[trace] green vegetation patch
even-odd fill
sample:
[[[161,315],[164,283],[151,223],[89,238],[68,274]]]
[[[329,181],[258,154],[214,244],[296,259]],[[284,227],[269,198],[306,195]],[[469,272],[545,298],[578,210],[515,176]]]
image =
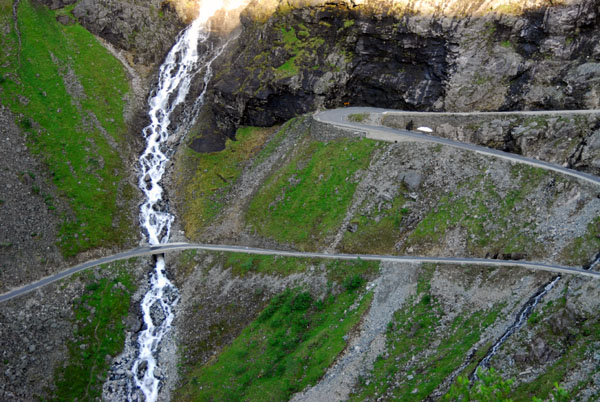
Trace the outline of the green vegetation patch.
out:
[[[260,273],[272,275],[279,275],[286,276],[295,273],[304,272],[311,267],[317,267],[324,270],[329,280],[333,282],[344,283],[347,281],[356,281],[359,276],[362,282],[377,272],[378,263],[373,261],[357,260],[343,260],[312,258],[292,257],[275,256],[251,254],[239,253],[224,253],[226,257],[224,264],[224,268],[232,270],[235,275],[243,276],[248,273]]]
[[[467,377],[459,376],[457,380],[443,397],[442,401],[497,401],[508,402],[512,400],[509,398],[513,379],[505,380],[492,368],[488,370],[479,369],[477,373],[479,379],[472,385]]]
[[[43,6],[28,0],[21,0],[18,11],[18,27],[22,45],[21,47],[12,20],[11,2],[5,2],[0,9],[0,18],[5,29],[0,35],[0,46],[3,50],[0,54],[0,94],[3,104],[20,117],[21,127],[26,133],[30,149],[44,161],[57,189],[69,202],[71,213],[64,215],[58,243],[64,256],[72,256],[84,250],[101,246],[121,245],[135,234],[128,216],[128,208],[122,208],[122,201],[134,198],[133,188],[125,181],[127,173],[119,149],[126,149],[126,127],[123,117],[124,97],[129,90],[127,76],[119,62],[87,31],[79,25],[63,26],[56,22],[54,13]]]
[[[68,358],[66,363],[55,371],[55,388],[51,400],[61,401],[70,400],[93,400],[100,397],[102,392],[102,385],[105,380],[111,359],[106,356],[113,357],[122,351],[124,344],[126,331],[123,322],[128,313],[131,297],[136,288],[132,276],[128,273],[129,263],[125,262],[111,263],[111,269],[116,269],[115,279],[105,278],[93,281],[87,285],[84,294],[74,302],[74,319],[77,325],[73,341],[68,342]],[[88,280],[93,280],[93,273],[87,273]]]
[[[418,281],[416,295],[409,300],[403,309],[397,311],[388,325],[386,353],[378,358],[370,375],[360,381],[351,399],[356,401],[375,400],[383,396],[387,399],[396,399],[404,401],[422,401],[447,378],[463,361],[466,353],[479,341],[481,333],[496,320],[501,309],[498,305],[489,310],[483,310],[460,315],[444,325],[444,314],[439,302],[430,291],[430,280],[433,270],[430,266],[424,266]]]
[[[348,120],[354,122],[362,122],[368,119],[370,115],[369,113],[354,113],[356,114],[352,114],[348,115]]]
[[[392,200],[389,209],[380,210],[373,208],[373,210],[362,213],[354,217],[350,224],[356,226],[356,230],[351,232],[349,231],[345,233],[340,246],[342,252],[355,253],[389,254],[394,252],[394,247],[402,232],[402,225],[404,217],[410,212],[408,208],[404,207],[406,200],[401,193]]]
[[[441,197],[433,209],[419,223],[407,239],[406,247],[415,244],[436,244],[445,236],[449,229],[459,226],[467,231],[467,247],[477,255],[500,253],[523,253],[529,256],[543,253],[543,245],[537,243],[533,223],[528,219],[532,213],[526,200],[527,195],[536,189],[550,173],[542,169],[523,165],[516,165],[511,168],[511,175],[514,185],[503,196],[499,193],[494,184],[482,174],[477,176],[462,186],[468,191],[468,195],[460,196],[450,193]]]
[[[285,62],[285,63],[278,67],[278,71],[282,72],[284,75],[288,76],[292,76],[298,74],[299,70],[297,65],[296,64],[296,60],[297,56],[293,56]]]
[[[514,380],[510,379],[504,380],[497,371],[492,368],[488,370],[479,369],[477,373],[479,379],[472,384],[467,377],[459,376],[456,382],[452,386],[447,394],[442,397],[442,401],[462,402],[471,401],[488,401],[509,402],[513,401],[513,393],[511,389]],[[567,402],[572,400],[566,390],[555,384],[552,393],[553,398],[552,401],[561,402]],[[534,402],[542,402],[542,399],[535,396],[528,400]]]
[[[314,58],[316,54],[317,49],[321,48],[325,42],[324,38],[316,37],[312,37],[307,27],[300,23],[298,33],[293,26],[288,28],[284,26],[280,26],[281,38],[282,36],[281,44],[291,56],[290,58],[276,69],[277,74],[281,78],[292,76],[298,74],[299,70],[298,63],[302,61]]]
[[[298,258],[252,254],[232,253],[226,253],[225,269],[231,269],[234,274],[242,276],[248,273],[255,273],[274,274],[286,276],[298,272],[303,272],[313,263],[318,264],[318,260],[314,259]]]
[[[358,324],[360,318],[370,305],[372,294],[362,295],[361,286],[349,288],[338,294],[330,292],[322,299],[316,299],[309,293],[300,289],[287,290],[274,298],[254,322],[244,329],[239,337],[216,358],[203,367],[191,371],[187,383],[177,394],[176,399],[186,401],[211,401],[234,400],[257,401],[285,401],[291,395],[318,381],[347,344],[343,337]]]
[[[248,127],[240,127],[236,134],[236,140],[227,140],[226,147],[223,151],[206,154],[201,154],[187,148],[183,152],[182,161],[178,167],[178,185],[183,199],[182,220],[185,224],[186,233],[193,238],[197,235],[200,230],[212,222],[213,218],[222,210],[225,198],[238,178],[242,173],[246,162],[259,152],[273,130],[268,128]]]
[[[270,177],[262,188],[251,202],[246,219],[258,234],[281,242],[292,243],[301,249],[314,249],[337,230],[341,223],[355,191],[357,183],[353,178],[356,172],[367,167],[377,142],[365,139],[340,139],[328,143],[312,142],[303,145],[299,153],[292,159],[290,163]]]

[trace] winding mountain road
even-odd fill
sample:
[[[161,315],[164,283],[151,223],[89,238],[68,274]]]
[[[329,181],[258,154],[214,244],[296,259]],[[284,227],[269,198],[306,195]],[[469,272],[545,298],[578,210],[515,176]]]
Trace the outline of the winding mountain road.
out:
[[[109,256],[83,263],[58,273],[0,295],[0,303],[28,293],[84,270],[104,264],[136,257],[193,249],[223,252],[231,252],[291,257],[385,261],[409,263],[439,263],[461,265],[465,264],[495,267],[512,267],[546,271],[561,274],[571,274],[600,279],[600,272],[587,270],[580,268],[549,264],[538,262],[469,258],[377,255],[339,254],[277,250],[230,245],[195,244],[191,243],[170,243],[154,246],[140,247]],[[546,162],[484,147],[455,141],[411,131],[372,125],[349,121],[348,116],[352,114],[374,114],[403,113],[384,109],[365,107],[350,107],[341,109],[335,109],[319,112],[314,115],[315,120],[338,127],[364,133],[367,138],[389,142],[406,141],[426,142],[445,145],[511,161],[522,163],[567,175],[600,186],[600,178],[595,176]],[[545,112],[511,112],[511,114],[538,115]],[[594,111],[565,111],[564,114],[590,113]],[[456,113],[467,115],[487,114],[485,113]]]
[[[431,135],[423,134],[418,132],[373,125],[365,124],[348,120],[348,116],[354,114],[368,114],[373,115],[398,114],[402,112],[386,109],[366,107],[349,107],[347,108],[325,110],[314,115],[315,120],[342,128],[364,133],[366,137],[371,139],[390,142],[406,141],[419,142],[425,142],[444,145],[475,152],[480,154],[499,158],[557,172],[566,175],[589,182],[596,185],[600,185],[600,178],[586,173],[567,168],[551,163],[481,146],[465,143]],[[548,114],[562,114],[571,115],[600,112],[600,111],[568,111],[534,112],[530,111],[516,112],[506,112],[507,114],[516,115],[532,116]],[[490,114],[485,112],[473,113],[437,113],[439,114],[473,116]],[[498,115],[503,113],[495,112],[491,114]],[[423,114],[436,114],[427,112]]]
[[[474,258],[403,256],[381,255],[339,254],[278,250],[229,245],[196,244],[190,243],[168,243],[163,245],[140,247],[120,253],[83,263],[61,272],[0,295],[0,303],[25,294],[89,268],[129,258],[193,249],[209,251],[229,252],[290,257],[334,259],[350,260],[385,261],[420,264],[425,263],[438,263],[460,265],[476,265],[494,267],[510,267],[546,271],[561,274],[571,274],[600,279],[600,272],[586,270],[579,268],[548,264],[537,262],[502,260]]]

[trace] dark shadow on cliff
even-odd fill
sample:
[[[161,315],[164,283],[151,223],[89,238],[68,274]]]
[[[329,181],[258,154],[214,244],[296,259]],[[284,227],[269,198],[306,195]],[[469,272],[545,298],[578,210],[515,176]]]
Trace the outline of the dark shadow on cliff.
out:
[[[318,109],[348,106],[370,106],[417,111],[533,110],[594,108],[600,77],[599,17],[595,11],[600,1],[593,0],[565,6],[529,10],[521,15],[492,13],[482,16],[446,17],[405,14],[399,17],[374,13],[362,13],[358,7],[351,8],[343,1],[277,12],[264,22],[253,20],[249,13],[242,14],[242,33],[214,64],[215,76],[209,84],[204,109],[190,135],[190,146],[199,153],[223,150],[226,138],[232,138],[239,125],[270,126],[283,122],[297,115]]]

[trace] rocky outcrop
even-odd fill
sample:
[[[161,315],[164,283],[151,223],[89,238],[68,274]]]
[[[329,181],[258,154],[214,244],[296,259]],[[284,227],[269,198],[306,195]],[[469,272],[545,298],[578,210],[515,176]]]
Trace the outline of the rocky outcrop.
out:
[[[103,38],[117,47],[131,52],[134,56],[133,62],[137,64],[152,65],[160,63],[173,44],[178,33],[184,26],[175,11],[168,2],[157,0],[148,1],[130,0],[80,0],[73,10],[73,14],[86,29]],[[50,0],[55,3],[65,0]]]
[[[324,3],[320,1],[275,4],[271,16],[254,1],[242,15],[241,34],[214,66],[218,72],[210,84],[205,109],[192,137],[191,148],[201,152],[220,150],[239,124],[266,126],[282,122],[295,115],[322,107],[336,107],[346,105],[365,105],[409,110],[460,111],[567,109],[598,108],[600,87],[599,0],[578,0],[553,6],[543,1],[520,5],[485,2],[469,8],[458,0],[429,10],[429,4],[412,4],[384,10],[378,10],[375,3],[354,4],[341,1]]]
[[[428,110],[435,104],[440,105],[443,98],[443,83],[448,74],[447,53],[448,44],[441,30],[424,35],[411,29],[394,17],[370,16],[342,2],[298,8],[275,14],[264,23],[255,20],[252,5],[242,16],[242,32],[237,41],[230,46],[215,68],[218,72],[209,89],[207,106],[210,110],[196,130],[198,134],[191,147],[199,151],[211,151],[222,149],[226,136],[231,137],[238,125],[269,126],[286,120],[296,115],[321,107],[332,107],[348,104],[373,105],[413,110]]]
[[[530,10],[521,15],[492,15],[466,22],[454,34],[458,45],[453,65],[455,70],[447,85],[448,92],[444,105],[446,109],[460,111],[479,110],[557,109],[598,108],[597,83],[598,78],[597,63],[600,53],[598,46],[598,2],[593,0],[582,0],[555,7],[542,7]]]
[[[506,113],[462,114],[397,112],[386,114],[382,119],[382,124],[401,129],[424,126],[431,128],[436,135],[451,139],[498,149],[566,166],[594,174],[600,175],[600,112],[578,113],[565,112],[532,114]]]

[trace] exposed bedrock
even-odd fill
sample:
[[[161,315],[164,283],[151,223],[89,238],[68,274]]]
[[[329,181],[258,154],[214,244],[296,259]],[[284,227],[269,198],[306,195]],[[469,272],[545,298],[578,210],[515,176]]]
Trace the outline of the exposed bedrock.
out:
[[[216,72],[208,90],[206,106],[191,136],[190,147],[201,152],[221,150],[227,137],[233,137],[237,125],[268,126],[282,122],[298,114],[324,107],[337,107],[347,105],[365,105],[417,111],[464,111],[582,109],[599,108],[600,60],[599,0],[580,0],[553,7],[542,1],[524,11],[505,7],[485,14],[484,10],[460,9],[458,2],[453,2],[453,14],[440,9],[426,15],[411,9],[393,9],[379,10],[371,5],[353,5],[343,1],[329,2],[313,1],[296,7],[279,5],[276,12],[267,17],[255,0],[242,14],[241,33],[214,65]]]
[[[403,128],[426,126],[433,129],[433,134],[455,140],[482,145],[562,165],[595,174],[600,176],[600,112],[578,113],[548,113],[532,114],[510,113],[460,114],[429,113],[421,114],[403,112],[386,114],[381,120],[384,125],[397,128]]]
[[[158,0],[105,0],[101,1],[93,0],[80,0],[73,10],[73,14],[85,28],[116,46],[131,53],[135,64],[150,65],[160,64],[168,51],[172,46],[177,35],[184,25],[169,2]],[[74,1],[68,0],[40,0],[46,3],[69,3]]]

